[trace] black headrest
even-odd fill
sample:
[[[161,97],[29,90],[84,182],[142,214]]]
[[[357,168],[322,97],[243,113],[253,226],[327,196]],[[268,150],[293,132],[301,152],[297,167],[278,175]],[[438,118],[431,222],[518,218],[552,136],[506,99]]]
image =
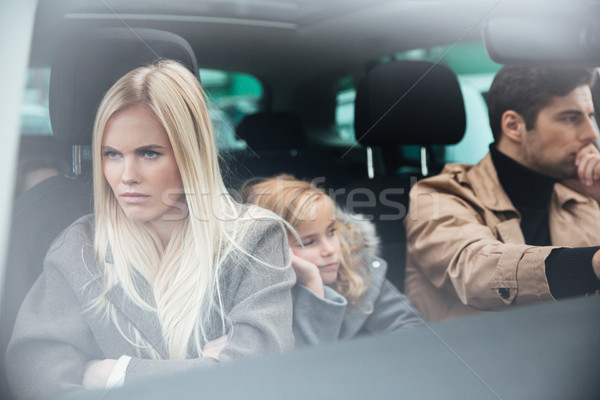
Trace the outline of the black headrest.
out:
[[[301,123],[297,116],[291,112],[261,112],[247,116],[243,119],[236,129],[236,132],[239,137],[245,140],[249,147],[255,150],[285,150],[298,149],[304,147],[305,141],[304,131]]]
[[[464,136],[466,121],[463,98],[456,75],[447,67],[426,62],[414,61],[394,61],[375,66],[367,75],[358,87],[355,102],[355,135],[357,140],[364,145],[412,145],[455,144]]]
[[[52,63],[49,93],[49,105],[52,128],[56,138],[62,142],[72,145],[90,145],[96,111],[103,96],[116,81],[128,72],[136,68],[150,63],[160,58],[168,58],[180,61],[198,77],[197,62],[193,51],[188,42],[179,36],[169,32],[149,29],[127,28],[105,28],[91,31],[89,34],[73,35],[64,42]]]

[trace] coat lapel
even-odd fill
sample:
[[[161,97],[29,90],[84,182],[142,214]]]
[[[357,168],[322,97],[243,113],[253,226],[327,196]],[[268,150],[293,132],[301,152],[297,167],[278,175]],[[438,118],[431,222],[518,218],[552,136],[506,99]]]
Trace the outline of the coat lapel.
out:
[[[562,184],[555,184],[553,197],[550,206],[550,217],[549,222],[552,241],[554,245],[578,247],[585,246],[597,246],[600,242],[600,236],[597,229],[600,210],[598,203],[592,198],[573,190]]]
[[[121,284],[116,284],[107,294],[107,298],[122,315],[126,319],[130,322],[147,341],[164,359],[168,359],[168,355],[162,332],[162,328],[156,312],[140,308],[126,294]],[[138,288],[139,293],[146,303],[154,307],[155,305],[150,289],[148,285],[144,285]]]
[[[162,332],[162,328],[156,312],[151,310],[141,308],[130,299],[126,294],[121,284],[117,283],[106,295],[108,299],[114,306],[137,330],[156,351],[165,359],[169,358],[166,346]],[[143,277],[137,275],[133,277],[137,284],[137,291],[145,303],[155,309],[155,303],[152,291],[148,283]],[[110,245],[105,258],[106,262],[110,264],[114,263]]]

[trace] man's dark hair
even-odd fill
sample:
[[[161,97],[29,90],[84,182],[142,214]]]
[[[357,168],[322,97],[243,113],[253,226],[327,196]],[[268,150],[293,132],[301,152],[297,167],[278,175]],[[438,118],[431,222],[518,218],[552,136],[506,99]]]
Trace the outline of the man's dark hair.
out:
[[[534,128],[540,110],[548,105],[553,97],[566,95],[578,87],[584,85],[593,86],[596,76],[593,69],[581,68],[577,69],[528,67],[524,66],[505,66],[497,74],[487,95],[487,101],[490,124],[495,141],[499,140],[501,136],[501,119],[504,112],[512,109],[523,117],[528,130]]]

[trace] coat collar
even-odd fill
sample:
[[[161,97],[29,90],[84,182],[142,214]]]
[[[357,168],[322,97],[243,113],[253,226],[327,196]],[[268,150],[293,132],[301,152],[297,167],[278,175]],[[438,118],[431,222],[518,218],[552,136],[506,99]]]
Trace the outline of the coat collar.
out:
[[[587,203],[594,200],[590,197],[574,190],[561,183],[557,183],[554,187],[554,193],[558,202],[561,207],[570,202]]]
[[[472,182],[471,186],[477,197],[486,207],[496,212],[515,211],[515,207],[508,196],[503,190],[490,154],[488,153],[476,166],[468,170],[466,174],[470,182]]]

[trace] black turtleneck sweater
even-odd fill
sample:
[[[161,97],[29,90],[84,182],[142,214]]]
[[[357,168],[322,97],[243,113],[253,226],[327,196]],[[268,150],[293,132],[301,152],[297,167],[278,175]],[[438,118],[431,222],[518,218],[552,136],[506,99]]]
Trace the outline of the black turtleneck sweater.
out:
[[[552,245],[548,221],[549,207],[556,179],[536,172],[520,164],[497,150],[493,144],[489,148],[502,187],[521,216],[520,225],[527,245],[544,246]],[[585,294],[600,289],[600,281],[595,275],[592,265],[592,258],[596,251],[600,250],[600,246],[596,247],[566,248],[554,249],[545,260],[546,270],[550,291],[555,298],[562,298]]]

